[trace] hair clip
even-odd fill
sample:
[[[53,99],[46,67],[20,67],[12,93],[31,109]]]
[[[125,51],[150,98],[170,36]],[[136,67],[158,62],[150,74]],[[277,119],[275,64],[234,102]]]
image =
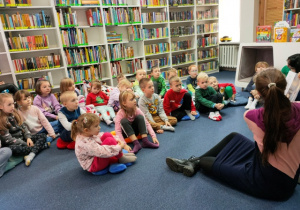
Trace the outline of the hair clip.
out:
[[[268,88],[272,88],[270,87],[274,86],[276,87],[276,83],[269,83],[268,86]]]
[[[86,117],[84,117],[83,123],[87,123],[87,121],[88,121]]]

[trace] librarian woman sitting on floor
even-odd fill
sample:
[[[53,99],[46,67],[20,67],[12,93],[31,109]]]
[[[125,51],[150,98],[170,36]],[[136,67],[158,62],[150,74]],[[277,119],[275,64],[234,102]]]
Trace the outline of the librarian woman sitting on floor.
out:
[[[300,103],[291,103],[284,93],[286,86],[286,81],[284,75],[278,70],[272,68],[268,68],[257,75],[256,80],[256,88],[260,95],[265,101],[263,108],[250,110],[244,114],[244,118],[249,128],[253,132],[254,142],[237,133],[231,133],[215,146],[200,157],[192,157],[187,160],[183,160],[172,158],[166,158],[167,164],[172,171],[180,172],[187,176],[192,176],[200,169],[213,175],[233,187],[250,194],[262,198],[280,200],[288,199],[292,195],[297,183],[299,175],[300,155]]]

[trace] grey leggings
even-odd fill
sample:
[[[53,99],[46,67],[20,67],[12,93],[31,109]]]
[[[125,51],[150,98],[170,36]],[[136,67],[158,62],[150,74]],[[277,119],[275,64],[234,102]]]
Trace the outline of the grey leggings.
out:
[[[12,153],[11,149],[7,147],[3,148],[0,148],[0,177],[2,176],[5,170],[5,168],[7,164],[8,159],[11,157]]]

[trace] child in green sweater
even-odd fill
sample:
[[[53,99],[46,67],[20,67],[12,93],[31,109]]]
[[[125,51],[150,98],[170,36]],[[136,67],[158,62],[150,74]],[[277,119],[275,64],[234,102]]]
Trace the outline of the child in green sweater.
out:
[[[151,68],[151,79],[153,82],[155,90],[156,91],[154,92],[158,94],[160,98],[163,98],[166,92],[166,89],[165,78],[161,75],[160,68],[157,66]]]

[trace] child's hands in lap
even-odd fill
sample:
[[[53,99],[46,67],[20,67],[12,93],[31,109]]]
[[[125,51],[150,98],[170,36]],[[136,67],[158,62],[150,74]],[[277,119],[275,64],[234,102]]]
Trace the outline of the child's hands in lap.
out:
[[[27,140],[27,144],[29,147],[33,147],[34,145],[33,141],[29,138]]]
[[[216,107],[219,111],[220,110],[224,107],[224,104],[219,103],[215,105],[215,109]]]
[[[195,116],[196,114],[197,116],[197,112],[195,111],[191,111],[191,114]]]

